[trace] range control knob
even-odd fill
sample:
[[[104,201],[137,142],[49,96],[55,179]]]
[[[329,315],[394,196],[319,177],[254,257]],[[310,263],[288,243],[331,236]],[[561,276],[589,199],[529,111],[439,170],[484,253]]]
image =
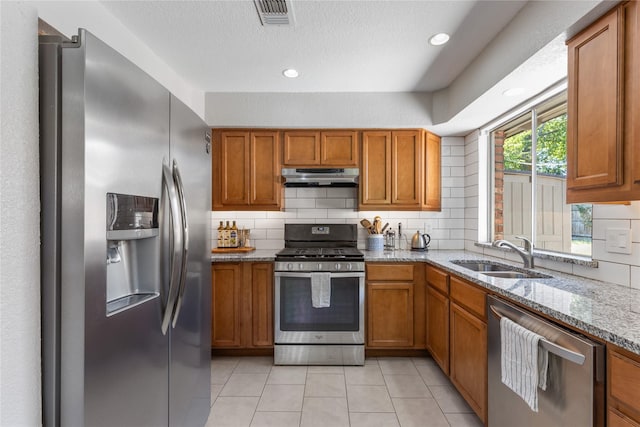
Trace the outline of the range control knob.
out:
[[[334,267],[335,267],[335,270],[340,270],[342,267],[341,263],[336,263]]]
[[[302,271],[303,269],[303,265],[304,264],[300,263],[298,265],[298,270]]]
[[[287,269],[289,270],[293,270],[293,264],[289,263],[287,265]]]
[[[322,270],[322,263],[318,263],[317,265],[317,269],[320,270]]]
[[[347,266],[347,270],[351,271],[353,267],[351,263],[348,263]]]

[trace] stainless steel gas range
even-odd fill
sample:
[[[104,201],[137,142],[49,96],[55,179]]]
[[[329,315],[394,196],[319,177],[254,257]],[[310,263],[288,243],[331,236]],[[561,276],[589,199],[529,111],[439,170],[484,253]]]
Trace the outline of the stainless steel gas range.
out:
[[[276,254],[275,273],[275,344],[274,354],[275,364],[308,365],[364,365],[364,254],[357,249],[357,225],[347,224],[285,224],[285,249]]]

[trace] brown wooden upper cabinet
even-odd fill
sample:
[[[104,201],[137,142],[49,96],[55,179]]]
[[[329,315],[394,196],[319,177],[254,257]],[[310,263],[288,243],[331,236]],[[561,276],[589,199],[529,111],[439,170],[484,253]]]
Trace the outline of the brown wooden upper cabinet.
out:
[[[283,131],[283,167],[358,167],[358,132],[351,130],[319,131],[308,130],[298,130],[294,131]]]
[[[420,130],[395,130],[391,131],[379,130],[362,132],[362,155],[360,179],[360,210],[440,210],[440,137]]]
[[[213,137],[212,174],[213,179],[212,190],[213,210],[280,210],[282,186],[280,182],[280,140],[278,131],[220,130],[214,129],[212,133]]]
[[[640,133],[640,75],[640,40],[638,2],[632,1],[623,3],[567,42],[568,48],[568,112],[567,135],[567,203],[620,201],[640,199],[640,148],[637,143]]]

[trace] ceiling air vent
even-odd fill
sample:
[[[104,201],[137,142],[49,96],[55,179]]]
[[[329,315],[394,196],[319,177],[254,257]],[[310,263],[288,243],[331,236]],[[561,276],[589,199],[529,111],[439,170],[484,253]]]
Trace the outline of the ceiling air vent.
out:
[[[290,25],[294,25],[293,14],[290,1],[284,0],[254,0],[262,25],[265,26],[278,25],[276,26]]]

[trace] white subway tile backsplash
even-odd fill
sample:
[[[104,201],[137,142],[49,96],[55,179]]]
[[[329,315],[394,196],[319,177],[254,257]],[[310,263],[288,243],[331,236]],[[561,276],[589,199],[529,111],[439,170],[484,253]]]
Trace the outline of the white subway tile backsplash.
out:
[[[605,246],[605,240],[592,240],[592,249],[593,257],[599,261],[606,261],[636,266],[640,266],[640,243],[632,243],[632,253],[630,254],[615,253],[606,251]]]
[[[445,187],[463,187],[465,182],[465,178],[463,177],[443,177],[442,180],[442,186]]]
[[[630,288],[639,289],[640,291],[640,267],[631,266]]]
[[[318,218],[327,218],[327,209],[298,209],[297,216],[298,219],[305,218],[309,219]]]
[[[297,193],[296,198],[327,198],[327,188],[312,188],[304,187],[302,188],[297,188]]]
[[[465,167],[451,167],[450,170],[450,175],[456,177],[462,176],[463,178],[465,175]]]
[[[440,219],[438,222],[438,228],[457,229],[461,229],[465,228],[465,223],[464,219]]]
[[[628,265],[603,261],[598,260],[598,268],[591,268],[579,265],[574,265],[572,273],[585,277],[630,287],[630,271],[631,267]]]
[[[629,205],[599,204],[593,204],[593,217],[600,219],[640,219],[640,202],[633,202]]]
[[[450,152],[452,157],[453,156],[460,157],[464,157],[465,155],[465,147],[463,146],[452,146]]]
[[[256,219],[255,222],[255,228],[260,229],[268,229],[279,228],[283,229],[284,227],[285,220],[283,219],[277,219],[274,218],[270,219]]]
[[[451,240],[442,240],[438,241],[438,249],[443,250],[453,250],[460,249],[464,248],[464,240],[460,239],[460,240],[449,239]]]
[[[631,228],[633,221],[627,220],[610,220],[600,219],[594,218],[592,222],[592,239],[604,240],[606,237],[606,229],[611,228]],[[638,221],[638,222],[640,226],[640,221]]]
[[[352,219],[361,218],[359,212],[351,210],[345,209],[327,209],[327,218],[334,219]]]
[[[442,199],[442,207],[447,208],[464,208],[465,204],[465,199],[463,198],[449,198],[445,199]]]
[[[346,203],[344,198],[328,198],[324,199],[320,198],[315,200],[315,208],[343,209],[347,208],[346,207]]]
[[[462,156],[452,156],[450,157],[442,157],[441,160],[441,165],[444,166],[453,166],[464,167],[464,157]]]
[[[450,217],[453,218],[460,219],[464,219],[465,217],[465,209],[463,208],[456,208],[450,210]]]
[[[316,200],[315,198],[294,198],[292,199],[288,199],[286,205],[285,204],[287,213],[296,209],[300,209],[307,208],[307,209],[316,207]],[[318,200],[326,200],[324,199],[317,199]]]
[[[465,191],[464,187],[453,187],[455,188],[450,188],[450,197],[465,197]]]

